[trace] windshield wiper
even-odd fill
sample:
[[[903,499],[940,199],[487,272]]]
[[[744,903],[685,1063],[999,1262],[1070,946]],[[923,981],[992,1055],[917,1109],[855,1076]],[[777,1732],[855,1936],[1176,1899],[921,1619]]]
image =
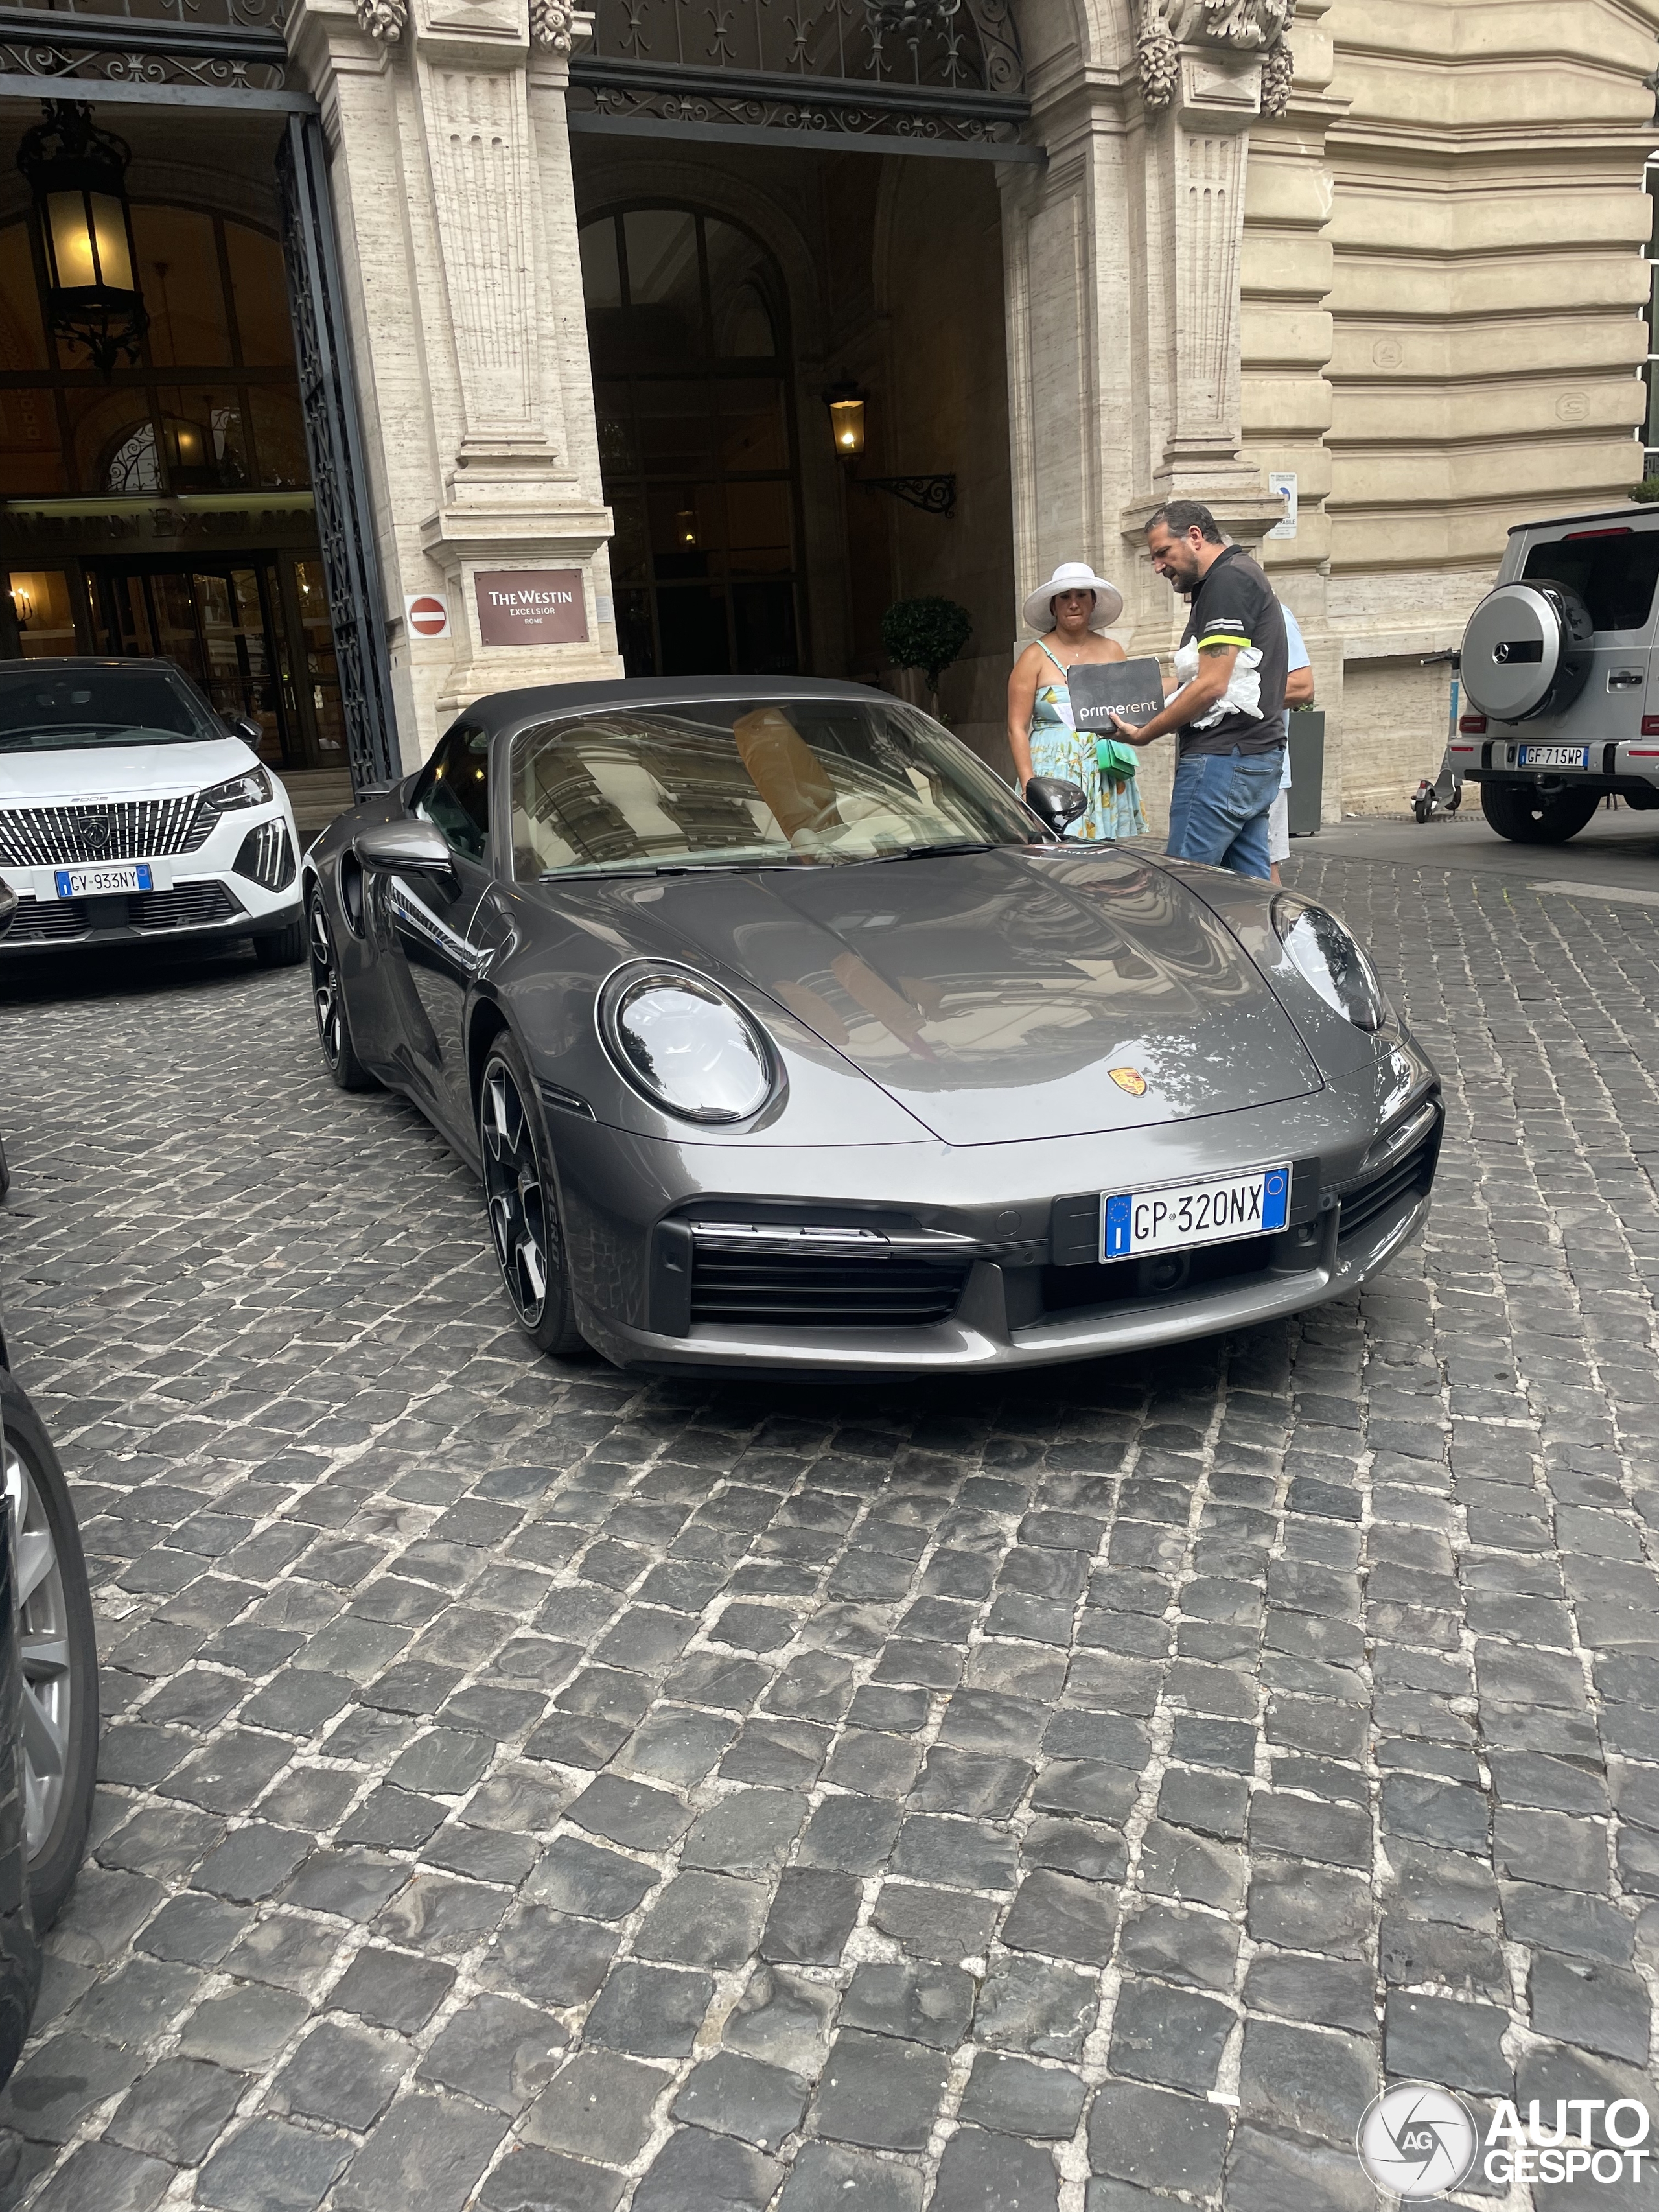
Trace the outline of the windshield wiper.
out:
[[[41,729],[30,732],[0,733],[0,751],[85,750],[104,747],[146,747],[192,742],[179,733],[143,730],[121,730],[118,726],[94,726],[76,729]],[[114,736],[100,733],[112,730],[119,733]]]
[[[1005,849],[1003,841],[981,841],[963,840],[932,843],[915,843],[865,856],[866,860],[884,862],[939,855],[989,852]]]
[[[647,866],[622,863],[610,868],[601,864],[583,867],[567,867],[541,872],[541,881],[585,880],[599,878],[624,878],[690,874],[702,872],[732,872],[753,863],[726,861],[672,862]]]

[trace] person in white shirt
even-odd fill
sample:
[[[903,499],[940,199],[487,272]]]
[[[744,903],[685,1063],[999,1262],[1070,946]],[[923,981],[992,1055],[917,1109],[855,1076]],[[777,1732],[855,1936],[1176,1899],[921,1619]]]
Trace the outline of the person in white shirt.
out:
[[[1314,696],[1314,678],[1310,658],[1297,621],[1287,606],[1283,608],[1289,653],[1285,697],[1286,710],[1310,704]],[[1271,882],[1280,884],[1279,864],[1289,858],[1288,797],[1291,780],[1287,725],[1287,738],[1280,787],[1268,816],[1268,845]]]

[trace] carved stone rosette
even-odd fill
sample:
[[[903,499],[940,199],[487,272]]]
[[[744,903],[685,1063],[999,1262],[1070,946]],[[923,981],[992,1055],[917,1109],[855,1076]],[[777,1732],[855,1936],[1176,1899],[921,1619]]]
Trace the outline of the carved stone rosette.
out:
[[[1178,86],[1182,46],[1212,47],[1242,54],[1259,53],[1262,58],[1261,110],[1268,117],[1284,113],[1290,100],[1294,62],[1286,40],[1295,9],[1295,0],[1138,0],[1136,44],[1142,99],[1148,111],[1159,112],[1170,106]]]
[[[357,0],[356,11],[360,26],[371,37],[385,44],[394,45],[400,40],[408,20],[408,0]]]
[[[592,35],[592,15],[564,0],[529,0],[529,23],[532,43],[539,49],[568,56],[577,39]]]

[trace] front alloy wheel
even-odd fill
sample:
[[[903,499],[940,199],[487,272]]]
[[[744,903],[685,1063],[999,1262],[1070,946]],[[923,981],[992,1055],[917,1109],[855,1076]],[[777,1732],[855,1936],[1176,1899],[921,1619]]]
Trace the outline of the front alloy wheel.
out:
[[[479,1091],[479,1133],[487,1212],[501,1275],[520,1326],[542,1351],[561,1357],[574,1350],[582,1340],[574,1321],[564,1253],[545,1140],[533,1102],[533,1089],[515,1045],[504,1037],[490,1050]]]
[[[358,1059],[353,1046],[339,973],[337,957],[320,886],[313,887],[308,902],[307,931],[314,1011],[320,1049],[336,1086],[349,1092],[375,1087],[375,1079]]]
[[[31,1897],[38,1924],[44,1928],[56,1917],[79,1867],[91,1810],[98,1737],[97,1656],[88,1577],[68,1489],[49,1441],[27,1401],[8,1379],[4,1386],[4,1444],[0,1463],[13,1537],[15,1594],[15,1626],[21,1670],[25,1844]]]
[[[9,1440],[4,1446],[3,1474],[6,1499],[11,1510],[16,1555],[16,1601],[24,1698],[23,1712],[26,1802],[25,1836],[30,1860],[37,1856],[61,1813],[74,1690],[69,1660],[67,1605],[61,1565],[40,1493],[19,1452]]]

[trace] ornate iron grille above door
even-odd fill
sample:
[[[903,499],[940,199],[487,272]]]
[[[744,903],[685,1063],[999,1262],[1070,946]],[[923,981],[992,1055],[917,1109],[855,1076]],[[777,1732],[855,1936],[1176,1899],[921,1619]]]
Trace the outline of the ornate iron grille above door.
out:
[[[300,385],[322,560],[330,605],[343,722],[354,790],[392,781],[398,773],[384,598],[345,323],[322,130],[315,116],[294,116],[278,153],[277,173]]]
[[[1030,109],[1010,0],[717,0],[696,7],[678,0],[597,0],[592,47],[571,59],[573,123],[578,127],[629,125],[792,132],[808,138],[898,139],[920,150],[1033,155],[1015,143]]]

